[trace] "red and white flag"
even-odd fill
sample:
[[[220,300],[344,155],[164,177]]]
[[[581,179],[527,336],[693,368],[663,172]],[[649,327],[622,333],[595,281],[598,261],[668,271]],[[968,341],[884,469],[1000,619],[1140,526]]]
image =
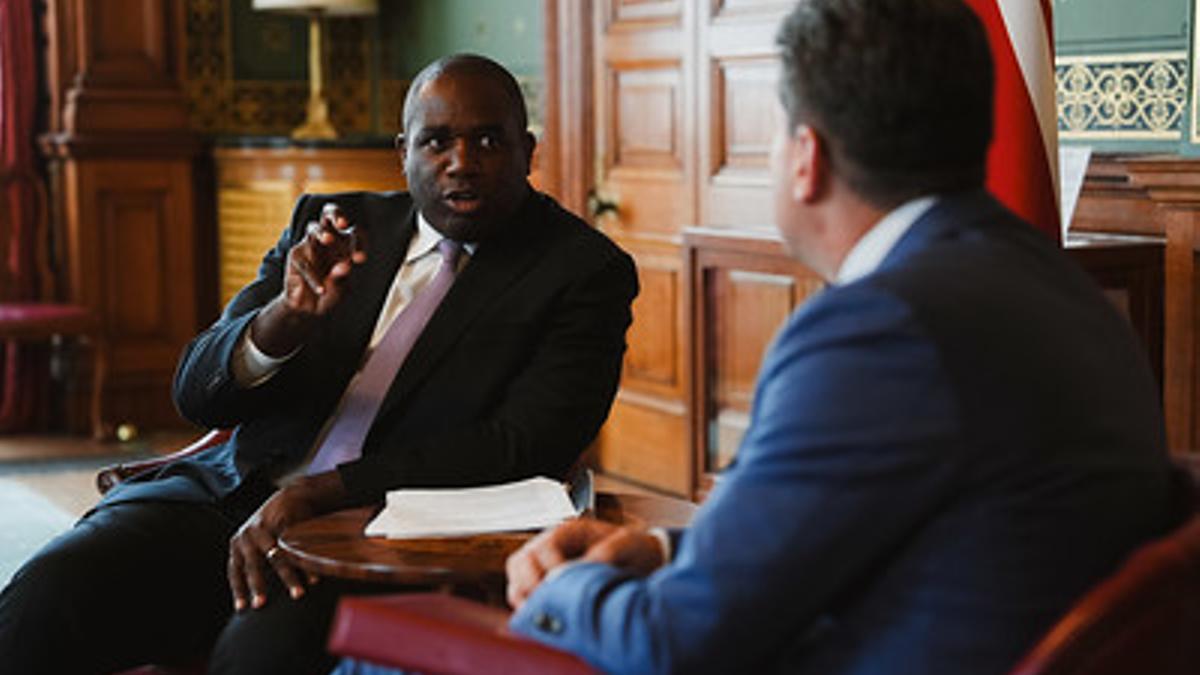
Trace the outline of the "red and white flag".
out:
[[[982,19],[986,27],[995,65],[995,122],[993,140],[989,153],[987,185],[989,190],[1008,207],[1059,242],[1061,235],[1060,225],[1057,126],[1051,0],[965,0]]]

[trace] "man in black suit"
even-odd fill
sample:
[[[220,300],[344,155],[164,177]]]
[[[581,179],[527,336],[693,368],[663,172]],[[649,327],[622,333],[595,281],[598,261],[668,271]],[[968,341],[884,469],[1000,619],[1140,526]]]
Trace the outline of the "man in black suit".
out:
[[[501,66],[480,56],[458,55],[434,63],[415,78],[405,103],[399,148],[411,193],[351,193],[303,197],[279,243],[265,256],[258,276],[185,351],[175,380],[175,401],[184,415],[201,426],[234,428],[228,442],[115,488],[96,510],[28,562],[0,597],[0,662],[17,672],[105,672],[146,662],[172,662],[216,646],[209,666],[217,672],[320,672],[329,668],[322,647],[336,597],[360,589],[327,579],[316,585],[276,554],[275,539],[286,526],[324,512],[380,500],[386,490],[403,486],[472,485],[564,472],[599,430],[616,390],[636,280],[632,261],[617,246],[526,183],[534,144],[517,84]],[[340,415],[356,404],[346,392],[366,371],[366,358],[444,265],[458,274],[393,377],[361,443],[361,455],[320,471],[323,446]],[[463,255],[443,254],[442,238],[454,241]]]

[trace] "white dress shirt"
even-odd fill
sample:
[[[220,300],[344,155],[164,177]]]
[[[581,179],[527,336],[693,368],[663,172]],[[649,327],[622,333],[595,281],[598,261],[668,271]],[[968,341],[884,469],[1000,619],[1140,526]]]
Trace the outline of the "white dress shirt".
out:
[[[892,210],[868,230],[856,243],[843,260],[833,283],[837,285],[844,285],[858,280],[872,273],[877,268],[912,225],[936,203],[937,198],[932,195],[913,199]]]

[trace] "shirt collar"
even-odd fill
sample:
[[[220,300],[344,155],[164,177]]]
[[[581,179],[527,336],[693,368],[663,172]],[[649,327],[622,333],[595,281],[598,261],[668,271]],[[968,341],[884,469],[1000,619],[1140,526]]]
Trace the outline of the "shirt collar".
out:
[[[437,248],[438,243],[445,237],[432,226],[418,210],[417,215],[417,228],[410,242],[404,263],[407,264],[425,256]],[[477,247],[478,243],[464,243],[463,248],[468,255],[473,255]]]
[[[901,238],[921,216],[931,208],[938,199],[934,196],[926,196],[913,199],[892,210],[867,231],[854,245],[844,259],[835,277],[834,285],[842,285],[854,282],[874,272]]]

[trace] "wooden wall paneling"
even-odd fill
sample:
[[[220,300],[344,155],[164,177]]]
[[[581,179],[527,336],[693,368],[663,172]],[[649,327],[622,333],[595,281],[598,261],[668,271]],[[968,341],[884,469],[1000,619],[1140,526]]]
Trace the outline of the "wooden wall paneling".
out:
[[[193,230],[177,226],[192,221],[191,168],[189,161],[107,159],[68,162],[71,212],[67,234],[68,258],[73,262],[69,279],[70,295],[96,310],[102,319],[108,352],[110,410],[117,411],[115,419],[135,422],[143,426],[172,426],[179,423],[170,398],[170,384],[180,349],[197,331]]]
[[[1165,236],[1164,341],[1164,411],[1167,422],[1168,445],[1174,452],[1190,452],[1200,450],[1200,431],[1196,427],[1200,416],[1200,392],[1196,383],[1200,375],[1200,360],[1197,355],[1198,341],[1196,303],[1200,301],[1197,291],[1196,254],[1200,239],[1196,229],[1200,226],[1200,163],[1192,159],[1161,159],[1129,160],[1126,165],[1132,184],[1145,190],[1156,205],[1154,224]]]
[[[704,226],[773,231],[768,164],[771,136],[777,124],[775,117],[777,67],[774,34],[786,7],[779,2],[713,2],[701,20],[699,32],[699,58],[703,59],[702,74],[699,82],[700,118],[700,166],[702,172],[700,198],[700,221]]]
[[[1098,156],[1090,165],[1072,231],[1098,231],[1159,236],[1165,241],[1163,332],[1163,401],[1166,418],[1168,445],[1175,453],[1200,450],[1200,430],[1196,427],[1200,416],[1200,391],[1197,386],[1200,369],[1198,312],[1196,306],[1199,299],[1196,259],[1200,221],[1200,161],[1192,158],[1121,156]]]
[[[630,329],[621,385],[612,413],[596,447],[596,456],[601,469],[636,482],[681,495],[690,495],[693,480],[688,439],[687,397],[688,393],[688,347],[683,291],[686,284],[677,245],[618,238],[619,243],[634,257],[638,270],[640,293],[633,306],[633,324]]]
[[[600,469],[641,484],[678,494],[690,494],[693,482],[687,412],[689,362],[679,238],[682,227],[695,222],[695,135],[694,36],[695,4],[673,0],[661,2],[597,0],[590,18],[592,61],[589,75],[594,105],[590,138],[594,152],[593,185],[587,185],[615,201],[617,209],[597,219],[597,224],[632,254],[638,265],[642,290],[634,306],[634,324],[630,331],[622,383],[610,418],[597,441],[596,455]],[[564,115],[579,101],[563,106]]]
[[[775,233],[769,167],[770,141],[777,125],[775,30],[789,4],[773,0],[711,0],[703,5],[699,22],[696,57],[699,65],[699,228],[688,229],[684,235],[691,311],[692,388],[689,413],[695,478],[694,493],[703,496],[711,486],[712,475],[731,463],[748,425],[754,386],[761,359],[776,331],[798,303],[821,286],[817,278],[785,255]]]
[[[1167,238],[1165,266],[1165,307],[1166,317],[1164,369],[1164,410],[1167,420],[1169,445],[1174,451],[1200,451],[1200,441],[1197,437],[1197,421],[1200,417],[1200,403],[1197,399],[1197,379],[1200,375],[1197,353],[1197,303],[1200,299],[1197,289],[1196,253],[1200,240],[1197,231],[1200,226],[1200,203],[1186,206],[1161,207],[1160,212]]]
[[[1145,188],[1132,182],[1125,159],[1112,156],[1098,155],[1093,157],[1088,169],[1084,186],[1071,225],[1071,232],[1084,233],[1090,232],[1156,235],[1163,235],[1161,224],[1157,222],[1155,203]]]
[[[63,118],[64,130],[75,133],[135,129],[141,131],[187,131],[189,123],[186,106],[177,77],[174,49],[179,37],[176,32],[178,6],[153,0],[107,0],[102,3],[75,0],[70,16],[76,21],[74,32],[79,69],[66,96]]]
[[[607,16],[609,23],[642,21],[651,20],[672,20],[681,15],[681,0],[608,0],[606,4],[608,9]]]
[[[199,328],[201,303],[210,295],[199,287],[204,276],[195,263],[206,255],[205,207],[201,206],[203,142],[189,130],[187,110],[179,79],[180,4],[148,0],[48,0],[46,16],[47,45],[46,62],[52,106],[48,133],[40,142],[48,161],[56,219],[53,230],[62,236],[67,295],[92,307],[102,317],[109,367],[105,406],[113,420],[151,428],[180,425],[168,392],[179,351]],[[70,426],[79,427],[86,416],[75,412]],[[75,398],[67,403],[73,412],[86,408]]]
[[[545,128],[539,145],[541,156],[539,164],[543,175],[543,190],[553,195],[566,208],[578,214],[587,213],[588,193],[595,186],[592,135],[593,118],[591,77],[592,59],[592,18],[594,9],[592,0],[543,0],[546,90],[545,101]]]
[[[1067,253],[1080,264],[1100,286],[1105,294],[1130,322],[1145,348],[1148,360],[1160,385],[1163,381],[1164,281],[1164,242],[1161,238],[1145,236],[1131,236],[1079,235],[1069,236],[1066,245]]]
[[[711,488],[713,475],[730,464],[749,424],[754,388],[763,356],[779,328],[797,306],[824,286],[814,273],[788,257],[778,239],[767,235],[750,236],[723,228],[689,228],[684,235],[692,308],[692,346],[691,439],[696,470],[695,494],[702,496]]]

